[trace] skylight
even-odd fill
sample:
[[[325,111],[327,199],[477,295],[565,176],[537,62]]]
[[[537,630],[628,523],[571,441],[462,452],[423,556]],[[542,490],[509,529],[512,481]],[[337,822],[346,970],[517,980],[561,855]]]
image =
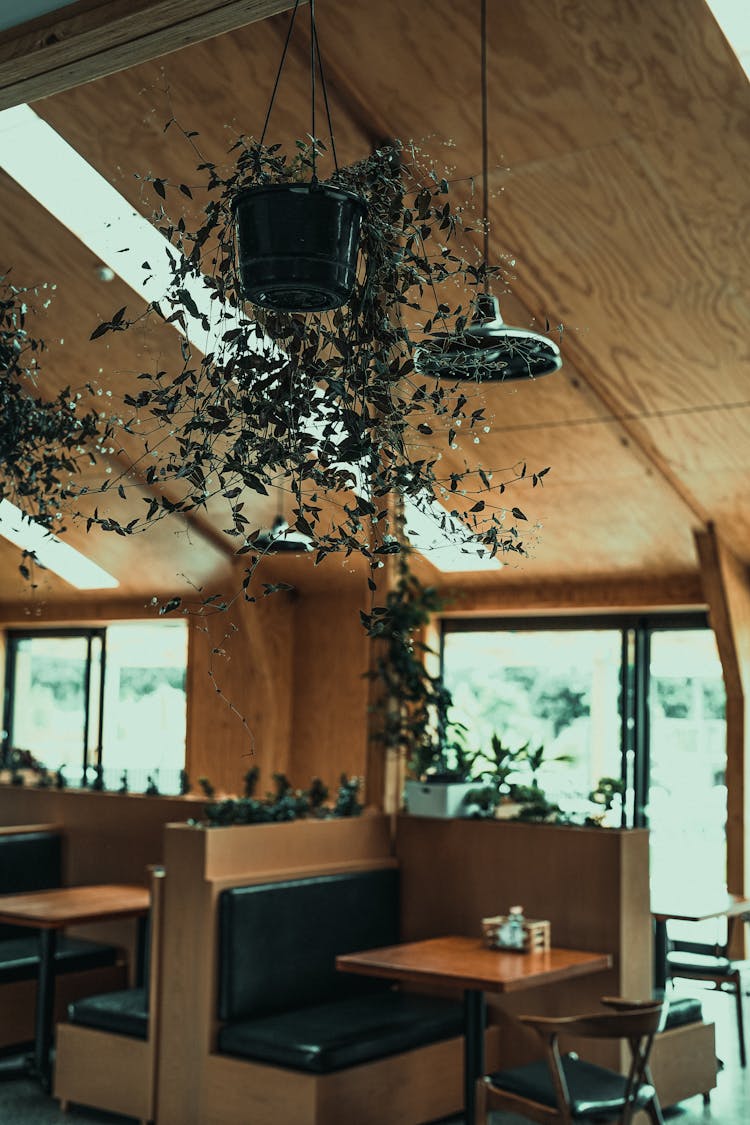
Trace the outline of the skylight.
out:
[[[74,548],[47,531],[38,523],[30,519],[17,507],[4,498],[0,503],[0,535],[22,549],[33,553],[41,566],[53,572],[71,585],[79,589],[111,589],[119,586],[118,580]]]
[[[503,565],[497,557],[493,558],[472,539],[471,532],[462,524],[450,516],[442,506],[433,500],[428,510],[424,510],[407,497],[404,501],[405,532],[413,547],[438,569],[447,573],[501,570]]]
[[[708,5],[727,40],[737,56],[746,73],[750,78],[750,3],[746,0],[707,0]]]

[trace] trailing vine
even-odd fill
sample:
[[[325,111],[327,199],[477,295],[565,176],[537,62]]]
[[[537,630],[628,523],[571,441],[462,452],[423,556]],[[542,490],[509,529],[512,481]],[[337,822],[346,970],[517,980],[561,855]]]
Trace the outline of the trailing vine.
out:
[[[241,136],[233,147],[234,163],[225,169],[202,159],[198,166],[205,201],[199,224],[190,230],[185,219],[171,220],[164,209],[171,195],[194,198],[200,188],[149,177],[162,204],[155,220],[168,241],[170,283],[163,297],[132,317],[122,308],[95,329],[92,337],[124,331],[154,313],[184,332],[180,370],[140,372],[142,390],[126,395],[120,425],[143,448],[130,467],[102,482],[100,491],[125,495],[132,482],[132,468],[155,491],[142,518],[115,517],[112,504],[92,521],[107,530],[130,535],[159,520],[203,510],[219,496],[227,505],[226,531],[245,563],[243,594],[252,601],[251,580],[264,553],[257,528],[245,512],[249,496],[281,488],[293,498],[293,527],[312,541],[316,565],[332,554],[362,554],[373,572],[400,549],[388,502],[408,498],[424,511],[441,500],[439,523],[472,550],[480,543],[487,554],[524,553],[523,512],[503,499],[507,486],[522,478],[540,483],[547,469],[528,474],[525,464],[503,469],[476,467],[457,460],[458,434],[470,433],[476,443],[490,425],[471,388],[419,375],[414,366],[415,347],[435,327],[460,333],[470,321],[473,296],[484,286],[486,266],[463,256],[464,214],[448,201],[449,184],[433,170],[418,169],[416,152],[399,145],[381,148],[365,160],[331,174],[329,182],[362,196],[368,208],[361,230],[359,272],[347,306],[318,315],[281,314],[241,303],[236,266],[232,204],[239,191],[252,184],[287,183],[310,177],[311,147],[300,142],[293,158]],[[208,597],[203,606],[224,609],[225,601]],[[162,609],[173,612],[182,602],[175,596]],[[184,134],[195,148],[195,134]]]

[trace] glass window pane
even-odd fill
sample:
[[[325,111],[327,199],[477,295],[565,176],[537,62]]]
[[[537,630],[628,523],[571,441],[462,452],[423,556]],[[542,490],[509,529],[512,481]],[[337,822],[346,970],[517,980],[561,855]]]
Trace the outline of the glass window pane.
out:
[[[179,772],[184,767],[186,728],[186,699],[187,627],[184,621],[160,623],[132,622],[110,626],[107,630],[103,747],[102,759],[106,788],[117,788],[120,774],[127,769],[129,789],[136,791],[145,789],[148,775],[155,775],[160,792],[179,792]]]
[[[476,748],[487,747],[494,731],[513,749],[529,742],[533,749],[544,746],[544,758],[537,780],[547,796],[569,812],[591,812],[588,794],[602,776],[620,777],[620,715],[619,711],[621,640],[620,630],[560,631],[500,631],[450,632],[444,636],[444,679],[454,698],[454,717],[470,728],[469,744]]]
[[[82,766],[86,707],[85,694],[87,643],[86,637],[35,637],[19,639],[16,643],[14,678],[12,688],[13,711],[11,718],[12,743],[15,748],[28,750],[48,768],[56,769],[63,765],[67,767],[69,780]]]
[[[724,681],[714,635],[710,629],[654,631],[651,640],[650,683],[650,780],[649,813],[652,877],[655,889],[674,889],[687,879],[690,887],[724,885],[726,868],[726,737]],[[696,941],[698,927],[683,924],[684,937]],[[671,923],[669,935],[678,937],[679,923]]]

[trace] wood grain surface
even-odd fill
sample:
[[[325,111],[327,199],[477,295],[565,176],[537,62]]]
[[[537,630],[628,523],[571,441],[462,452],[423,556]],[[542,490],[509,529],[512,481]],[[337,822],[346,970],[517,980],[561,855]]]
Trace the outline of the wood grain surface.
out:
[[[479,989],[495,992],[514,992],[546,983],[551,983],[611,968],[612,958],[609,954],[552,948],[546,952],[526,953],[505,952],[486,949],[479,938],[460,936],[447,936],[338,956],[336,962],[337,968],[341,971],[388,978],[414,984],[423,983],[456,985],[466,989]]]
[[[149,891],[143,887],[117,884],[104,884],[79,887],[70,887],[0,896],[0,922],[25,926],[56,929],[69,924],[99,921],[127,915],[141,915],[147,913],[149,906]]]

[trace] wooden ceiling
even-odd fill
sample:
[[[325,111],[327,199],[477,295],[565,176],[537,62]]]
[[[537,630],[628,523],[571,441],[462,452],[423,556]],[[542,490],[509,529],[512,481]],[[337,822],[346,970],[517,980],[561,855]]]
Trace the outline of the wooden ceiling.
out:
[[[523,482],[511,495],[535,526],[533,554],[493,576],[450,576],[456,587],[685,577],[698,571],[693,534],[712,520],[722,541],[746,564],[750,563],[750,237],[750,85],[703,0],[654,5],[650,0],[508,0],[488,5],[492,251],[498,261],[514,261],[501,302],[506,321],[530,325],[562,324],[563,371],[537,382],[479,388],[494,430],[456,451],[457,462],[497,469],[526,460],[530,469],[552,466],[542,489]],[[321,1],[317,13],[341,161],[356,159],[385,137],[412,139],[450,175],[458,196],[468,196],[481,167],[479,103],[479,0]],[[222,161],[235,133],[260,130],[289,15],[281,13],[36,101],[32,107],[139,210],[150,215],[155,199],[140,177],[150,172],[180,183],[194,183],[194,158],[176,133],[163,131],[170,115],[198,133],[206,156]],[[92,327],[122,304],[138,305],[125,283],[99,281],[95,256],[4,174],[0,173],[1,273],[12,267],[16,283],[50,281],[58,287],[38,330],[52,345],[46,365],[47,386],[78,384],[92,377],[119,396],[149,356],[168,360],[178,345],[174,332],[158,325],[88,343]],[[222,533],[223,515],[211,512],[129,540],[70,528],[70,539],[119,578],[122,597],[162,595],[218,583],[231,566],[232,542]],[[272,122],[273,139],[288,141],[309,129],[303,35],[286,66]],[[362,579],[357,568],[330,561],[314,572],[306,559],[285,562],[282,574],[304,585]],[[0,547],[0,601],[25,597],[13,548]],[[52,600],[78,596],[66,584],[45,575],[44,596]],[[252,514],[262,526],[271,522],[276,501],[259,502]]]

